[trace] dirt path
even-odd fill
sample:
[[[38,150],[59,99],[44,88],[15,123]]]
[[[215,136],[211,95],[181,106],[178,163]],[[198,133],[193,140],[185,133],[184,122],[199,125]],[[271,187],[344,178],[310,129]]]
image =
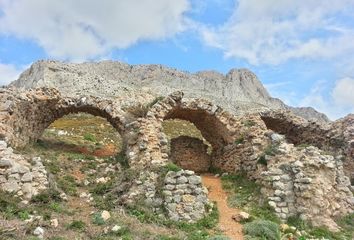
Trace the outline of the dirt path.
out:
[[[204,186],[208,188],[209,192],[208,196],[211,201],[215,201],[217,205],[220,217],[219,222],[219,226],[225,235],[229,237],[234,240],[239,240],[243,239],[242,230],[242,225],[232,219],[232,216],[239,212],[239,209],[230,208],[227,204],[227,193],[223,190],[220,178],[210,175],[202,175],[202,179]]]

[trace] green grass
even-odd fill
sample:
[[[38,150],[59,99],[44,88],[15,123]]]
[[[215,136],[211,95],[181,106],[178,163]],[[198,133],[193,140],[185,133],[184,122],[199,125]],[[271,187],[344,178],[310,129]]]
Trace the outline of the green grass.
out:
[[[245,173],[238,173],[240,174],[231,175],[231,174],[224,176],[221,178],[222,182],[222,185],[225,190],[231,193],[228,199],[229,205],[232,207],[241,208],[248,204],[250,199],[260,195],[260,186],[253,181],[249,180]]]
[[[85,230],[86,226],[86,225],[83,221],[79,220],[75,220],[71,222],[67,227],[67,229],[73,230],[76,231],[80,231],[80,232]]]
[[[295,227],[300,230],[304,230],[307,234],[313,238],[323,238],[323,237],[330,240],[351,240],[354,236],[354,214],[350,214],[336,220],[337,224],[341,227],[341,231],[335,233],[330,231],[325,227],[314,227],[308,222],[301,219],[300,217],[296,216],[289,217],[287,221],[288,224]],[[306,237],[306,235],[304,239],[308,239]]]
[[[71,195],[76,195],[77,193],[77,185],[73,176],[69,175],[64,175],[66,176],[59,177],[58,181],[57,179],[58,187],[61,188],[66,194]]]
[[[177,172],[183,169],[181,168],[175,164],[170,162],[166,164],[165,167],[167,171],[170,171]]]
[[[161,218],[151,211],[140,204],[136,204],[138,205],[133,205],[129,206],[128,211],[129,214],[135,217],[142,223],[155,224],[155,225],[164,226],[168,228],[175,228],[179,230],[184,231],[187,235],[187,240],[207,240],[210,235],[209,232],[211,229],[215,229],[217,225],[219,217],[219,214],[215,205],[209,214],[195,223],[179,222],[172,221],[164,218]]]

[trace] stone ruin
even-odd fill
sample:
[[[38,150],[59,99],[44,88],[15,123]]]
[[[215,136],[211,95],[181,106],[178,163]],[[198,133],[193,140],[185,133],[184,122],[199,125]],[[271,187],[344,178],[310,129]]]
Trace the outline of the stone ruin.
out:
[[[141,172],[125,197],[129,202],[141,196],[153,208],[165,207],[170,217],[176,220],[194,221],[206,214],[204,206],[208,203],[206,190],[202,186],[199,177],[193,172],[206,172],[212,167],[230,173],[241,171],[245,172],[249,178],[261,184],[264,197],[280,218],[286,220],[289,216],[298,215],[316,225],[326,225],[335,231],[337,227],[332,218],[354,212],[354,200],[350,180],[354,164],[354,114],[325,126],[308,121],[284,111],[269,111],[253,114],[232,115],[220,107],[202,99],[189,99],[184,97],[182,92],[176,92],[157,102],[148,110],[145,116],[134,119],[113,100],[89,96],[81,97],[63,97],[56,89],[42,88],[25,91],[14,89],[0,89],[0,188],[14,193],[23,198],[27,199],[49,186],[46,172],[39,158],[32,160],[14,153],[12,148],[20,148],[32,141],[36,141],[51,123],[69,113],[85,112],[107,119],[122,137],[130,167]],[[192,122],[201,132],[202,136],[211,145],[212,153],[207,153],[207,146],[202,141],[187,137],[173,139],[170,147],[162,126],[164,120],[176,118]],[[170,172],[161,180],[156,172],[150,169],[165,165],[172,160],[186,170]],[[158,194],[157,187],[162,185],[163,194]]]

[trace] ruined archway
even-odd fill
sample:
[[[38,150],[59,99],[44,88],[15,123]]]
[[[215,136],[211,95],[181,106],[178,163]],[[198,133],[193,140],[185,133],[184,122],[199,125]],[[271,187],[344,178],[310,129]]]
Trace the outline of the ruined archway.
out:
[[[116,107],[113,101],[92,97],[63,98],[57,90],[53,89],[42,88],[28,91],[24,93],[16,89],[12,90],[2,89],[0,99],[6,104],[2,105],[1,114],[0,137],[4,139],[10,144],[15,147],[22,147],[32,141],[36,141],[42,134],[45,129],[54,121],[70,113],[77,113],[82,112],[105,118],[122,136],[124,132],[124,120],[123,113],[117,105]]]
[[[203,99],[185,99],[182,92],[177,92],[156,103],[147,114],[146,118],[140,120],[140,131],[141,136],[138,140],[138,144],[141,148],[140,154],[136,158],[140,160],[142,165],[148,162],[154,164],[165,164],[169,159],[170,150],[168,146],[168,142],[166,136],[163,132],[162,121],[170,119],[180,119],[188,121],[194,124],[200,131],[205,140],[212,146],[212,158],[223,153],[226,145],[234,144],[235,138],[239,135],[238,131],[237,120],[230,114],[219,107]]]

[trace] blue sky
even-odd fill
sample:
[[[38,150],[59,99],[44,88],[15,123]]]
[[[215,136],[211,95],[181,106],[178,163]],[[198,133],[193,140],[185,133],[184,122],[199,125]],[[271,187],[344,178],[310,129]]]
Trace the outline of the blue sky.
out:
[[[248,68],[255,72],[272,96],[279,98],[293,106],[311,106],[335,119],[354,112],[354,0],[339,0],[335,1],[321,0],[204,0],[75,0],[0,0],[0,84],[7,84],[32,63],[40,59],[54,59],[73,62],[94,61],[109,59],[122,61],[132,64],[141,64],[156,63],[192,72],[203,70],[216,70],[225,74],[232,68]]]

